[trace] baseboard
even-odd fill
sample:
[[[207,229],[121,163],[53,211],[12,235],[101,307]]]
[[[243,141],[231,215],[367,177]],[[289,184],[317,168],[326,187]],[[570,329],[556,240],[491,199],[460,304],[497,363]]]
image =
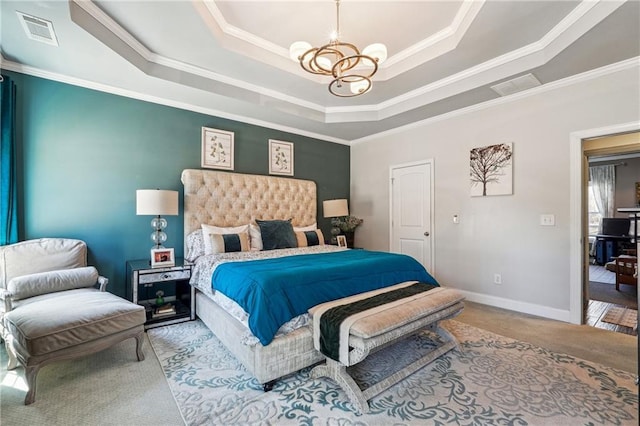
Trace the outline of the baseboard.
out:
[[[570,311],[557,309],[545,306],[528,303],[489,295],[456,289],[458,291],[466,297],[466,300],[495,307],[528,314],[565,322],[570,323],[571,321]]]

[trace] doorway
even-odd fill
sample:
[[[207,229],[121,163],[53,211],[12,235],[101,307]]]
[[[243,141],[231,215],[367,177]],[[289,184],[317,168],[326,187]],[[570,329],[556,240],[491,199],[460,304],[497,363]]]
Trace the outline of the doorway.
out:
[[[586,308],[584,293],[588,291],[588,280],[589,252],[586,207],[586,185],[588,173],[588,162],[583,147],[584,142],[589,140],[608,136],[639,132],[640,126],[639,122],[631,122],[617,125],[574,132],[570,134],[570,227],[569,270],[570,292],[569,321],[575,324],[584,324]],[[616,147],[608,147],[612,152],[620,149]]]
[[[582,239],[587,253],[584,258],[585,265],[583,265],[582,322],[590,326],[630,334],[637,333],[632,326],[627,326],[616,316],[625,314],[637,317],[638,304],[637,287],[626,284],[616,285],[616,258],[630,257],[636,260],[635,240],[629,236],[635,232],[635,222],[631,220],[628,210],[636,208],[638,204],[636,197],[636,182],[640,182],[640,133],[633,132],[624,134],[582,139],[582,154],[585,164],[583,170],[583,199],[581,216],[584,220]]]

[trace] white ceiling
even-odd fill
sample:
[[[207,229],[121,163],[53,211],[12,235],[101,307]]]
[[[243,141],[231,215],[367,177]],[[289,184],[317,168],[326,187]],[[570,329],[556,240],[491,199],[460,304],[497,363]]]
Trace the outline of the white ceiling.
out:
[[[20,1],[2,0],[0,7],[2,67],[8,69],[183,108],[344,143],[497,98],[490,86],[531,72],[543,85],[591,70],[640,56],[640,0],[606,1],[498,1],[486,0],[407,1],[341,0],[341,40],[351,42],[361,48],[376,41],[387,45],[389,57],[375,76],[372,91],[361,96],[344,99],[330,95],[326,87],[331,79],[310,75],[288,58],[288,45],[302,39],[316,46],[326,44],[336,21],[334,0],[266,1],[152,1],[106,0],[94,1],[60,0]],[[16,11],[52,21],[60,46],[56,47],[29,39],[20,24]]]

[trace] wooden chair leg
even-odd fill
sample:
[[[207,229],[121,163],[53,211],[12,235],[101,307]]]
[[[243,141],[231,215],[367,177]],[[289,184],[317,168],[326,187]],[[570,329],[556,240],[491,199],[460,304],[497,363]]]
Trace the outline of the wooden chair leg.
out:
[[[27,384],[29,389],[25,397],[24,404],[29,405],[35,402],[36,393],[37,377],[40,367],[38,364],[33,366],[29,366],[25,367],[25,373]]]
[[[146,358],[142,349],[144,340],[144,332],[142,332],[135,336],[136,342],[136,352],[138,361],[142,361]]]
[[[5,346],[8,358],[7,370],[11,370],[15,369],[18,365],[18,360],[14,349],[12,343],[12,336],[9,336],[5,337]]]

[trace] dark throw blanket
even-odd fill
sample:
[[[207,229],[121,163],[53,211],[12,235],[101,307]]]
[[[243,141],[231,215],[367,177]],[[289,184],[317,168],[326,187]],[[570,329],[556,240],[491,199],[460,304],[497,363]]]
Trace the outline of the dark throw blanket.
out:
[[[320,351],[326,356],[340,362],[340,327],[344,320],[353,315],[373,308],[431,290],[438,287],[434,285],[420,282],[412,285],[373,296],[368,298],[332,308],[323,313],[320,319]]]

